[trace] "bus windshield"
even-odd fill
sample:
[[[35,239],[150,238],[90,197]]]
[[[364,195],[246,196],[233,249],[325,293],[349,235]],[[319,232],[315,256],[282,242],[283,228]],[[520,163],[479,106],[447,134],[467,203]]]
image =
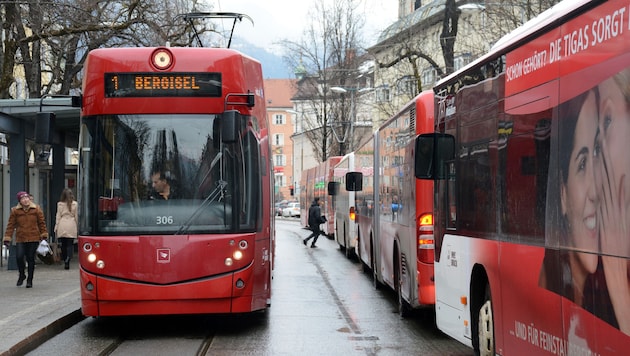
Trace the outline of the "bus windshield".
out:
[[[81,155],[80,168],[83,172],[79,197],[81,213],[80,230],[83,235],[193,234],[255,231],[259,222],[261,182],[257,139],[253,132],[245,131],[235,143],[221,142],[221,115],[163,115],[109,115],[86,117],[82,120],[80,149]]]

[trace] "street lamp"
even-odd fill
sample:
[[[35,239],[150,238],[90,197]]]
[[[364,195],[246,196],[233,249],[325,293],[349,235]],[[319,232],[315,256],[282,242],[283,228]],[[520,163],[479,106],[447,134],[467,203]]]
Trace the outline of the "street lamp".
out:
[[[300,191],[299,184],[298,184],[301,179],[301,174],[304,169],[304,143],[305,139],[304,134],[304,112],[291,109],[287,109],[286,112],[292,115],[295,119],[291,118],[294,125],[294,132],[292,136],[292,179],[294,187],[294,195],[299,197]],[[298,151],[298,147],[295,140],[299,140],[299,154]],[[297,161],[299,158],[299,165]]]
[[[346,120],[345,114],[342,121],[335,122],[331,125],[334,137],[340,145],[340,153],[344,154],[343,149],[345,145],[349,138],[352,139],[355,115],[355,92],[358,90],[355,88],[349,88],[334,86],[330,88],[330,92],[336,93],[344,95],[350,91],[350,120]],[[338,127],[341,126],[341,133],[338,133],[336,127]]]

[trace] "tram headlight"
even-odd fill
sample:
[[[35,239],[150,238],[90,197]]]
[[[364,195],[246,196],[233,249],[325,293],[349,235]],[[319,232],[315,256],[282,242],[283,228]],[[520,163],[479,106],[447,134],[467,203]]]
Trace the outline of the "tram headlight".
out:
[[[238,250],[234,252],[233,256],[234,260],[238,260],[237,261],[242,259],[243,255],[243,253],[239,250]]]
[[[233,261],[232,258],[228,257],[229,258],[226,258],[224,263],[225,263],[226,266],[231,266],[233,265]]]
[[[88,254],[87,258],[88,262],[93,263],[96,261],[96,255],[93,253],[89,253],[91,254]]]
[[[105,264],[103,260],[99,260],[96,264],[96,267],[100,269],[103,269],[105,266]]]

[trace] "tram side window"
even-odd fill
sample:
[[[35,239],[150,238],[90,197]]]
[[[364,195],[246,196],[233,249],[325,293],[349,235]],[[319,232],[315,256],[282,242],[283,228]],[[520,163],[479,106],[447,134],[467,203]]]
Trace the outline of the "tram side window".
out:
[[[258,141],[252,132],[248,132],[243,140],[244,172],[238,176],[241,180],[239,185],[243,191],[239,203],[241,211],[241,227],[246,229],[253,228],[256,221],[260,221],[257,227],[259,231],[262,227],[262,219],[261,196],[262,188],[261,184],[263,171],[260,166],[261,161]]]

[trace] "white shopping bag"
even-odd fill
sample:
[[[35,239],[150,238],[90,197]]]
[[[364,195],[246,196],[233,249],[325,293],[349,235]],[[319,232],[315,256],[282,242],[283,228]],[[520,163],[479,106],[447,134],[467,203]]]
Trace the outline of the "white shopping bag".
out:
[[[37,253],[41,255],[45,256],[48,254],[52,254],[52,251],[49,245],[46,240],[41,240],[41,241],[37,249]]]
[[[52,250],[50,246],[46,240],[42,240],[39,245],[37,249],[37,255],[40,260],[46,264],[53,264],[54,262],[54,258]]]

